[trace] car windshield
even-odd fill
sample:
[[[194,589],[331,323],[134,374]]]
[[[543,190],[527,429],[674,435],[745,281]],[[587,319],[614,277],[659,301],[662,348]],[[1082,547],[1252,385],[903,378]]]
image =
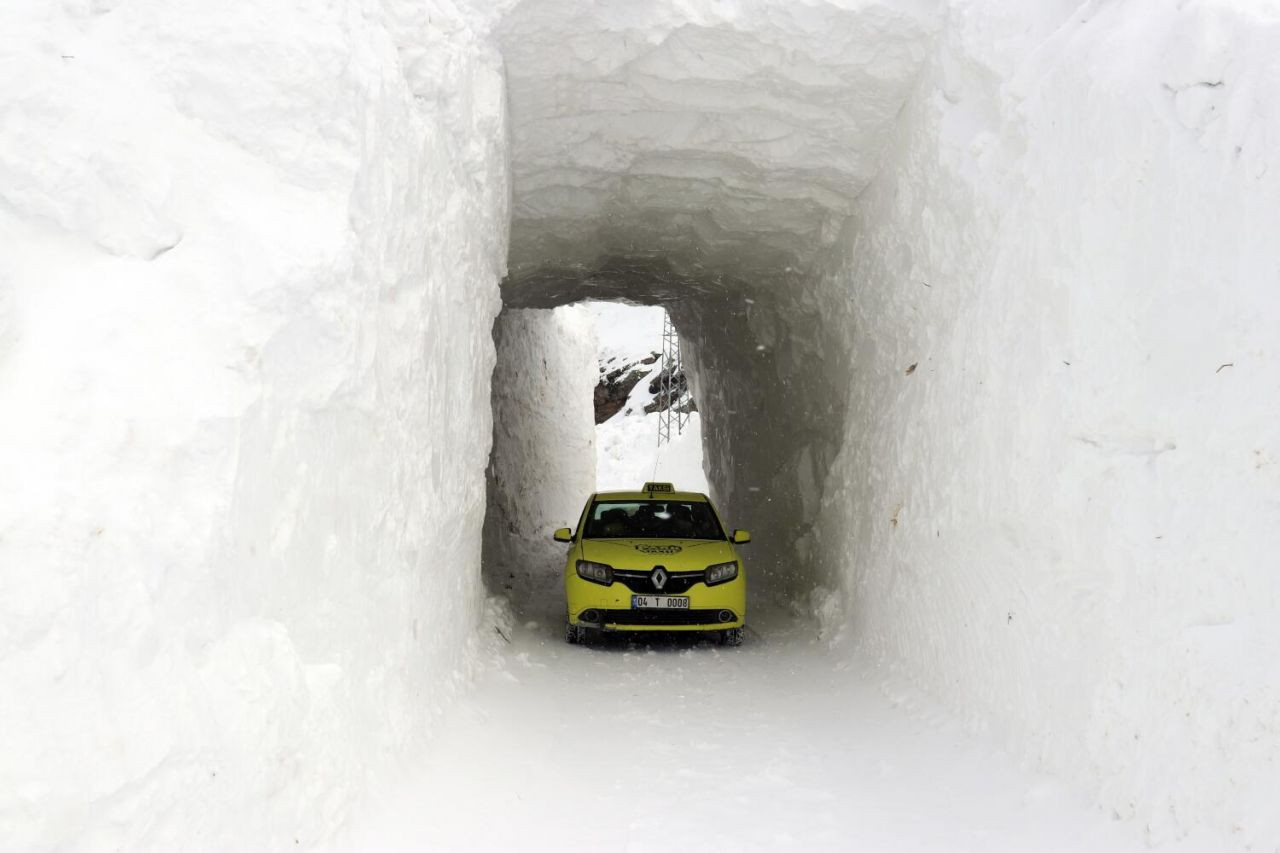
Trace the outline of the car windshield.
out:
[[[702,501],[648,500],[623,500],[619,501],[598,501],[593,503],[586,522],[584,537],[589,539],[604,538],[667,538],[725,540],[725,535],[709,503]]]

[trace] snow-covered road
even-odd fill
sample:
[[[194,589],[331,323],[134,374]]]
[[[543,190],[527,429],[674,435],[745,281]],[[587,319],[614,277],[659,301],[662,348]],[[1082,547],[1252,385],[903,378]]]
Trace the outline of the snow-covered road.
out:
[[[362,849],[780,850],[1021,851],[1135,850],[1144,847],[1138,826],[1111,821],[1048,778],[1021,770],[994,746],[971,738],[911,690],[875,668],[828,655],[811,631],[783,615],[761,621],[740,650],[680,639],[570,647],[561,640],[561,625],[551,617],[527,621],[515,631],[496,664],[441,724],[430,759],[403,791],[354,824],[339,846]]]

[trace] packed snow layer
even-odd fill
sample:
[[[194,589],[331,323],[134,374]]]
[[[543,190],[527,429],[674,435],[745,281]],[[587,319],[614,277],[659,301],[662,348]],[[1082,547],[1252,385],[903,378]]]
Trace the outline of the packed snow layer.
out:
[[[506,229],[505,117],[499,60],[461,20],[410,3],[230,4],[137,0],[127,3],[6,3],[0,13],[0,490],[0,837],[5,847],[281,849],[327,836],[366,783],[422,738],[466,658],[482,599],[478,567],[489,418],[488,376]]]
[[[568,306],[552,310],[512,309],[503,311],[493,329],[498,359],[492,378],[493,441],[488,470],[488,505],[484,529],[484,563],[486,583],[492,593],[506,595],[518,609],[531,594],[539,598],[562,594],[561,574],[565,546],[552,540],[554,529],[576,526],[585,500],[596,489],[596,463],[593,394],[595,388],[597,349],[593,317],[585,306]]]
[[[501,21],[497,30],[506,64],[512,118],[513,206],[511,272],[513,280],[552,278],[597,265],[605,258],[663,258],[682,267],[759,274],[786,266],[786,258],[834,238],[855,194],[873,174],[885,132],[907,94],[924,53],[924,37],[934,22],[928,0],[861,0],[857,2],[574,2],[570,0],[521,0]]]

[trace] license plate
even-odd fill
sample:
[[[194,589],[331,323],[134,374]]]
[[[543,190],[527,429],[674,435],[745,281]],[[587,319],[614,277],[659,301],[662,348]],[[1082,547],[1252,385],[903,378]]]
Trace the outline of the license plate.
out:
[[[690,597],[646,595],[632,595],[632,609],[690,609]]]

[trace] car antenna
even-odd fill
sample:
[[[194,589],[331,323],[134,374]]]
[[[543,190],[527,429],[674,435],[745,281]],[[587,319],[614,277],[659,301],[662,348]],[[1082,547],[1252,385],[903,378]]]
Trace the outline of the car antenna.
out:
[[[650,480],[647,484],[651,486],[656,479],[657,470],[659,465],[661,449],[662,445],[661,436],[659,436],[658,446],[656,451],[653,469]],[[652,488],[650,490],[649,499],[653,498]]]

